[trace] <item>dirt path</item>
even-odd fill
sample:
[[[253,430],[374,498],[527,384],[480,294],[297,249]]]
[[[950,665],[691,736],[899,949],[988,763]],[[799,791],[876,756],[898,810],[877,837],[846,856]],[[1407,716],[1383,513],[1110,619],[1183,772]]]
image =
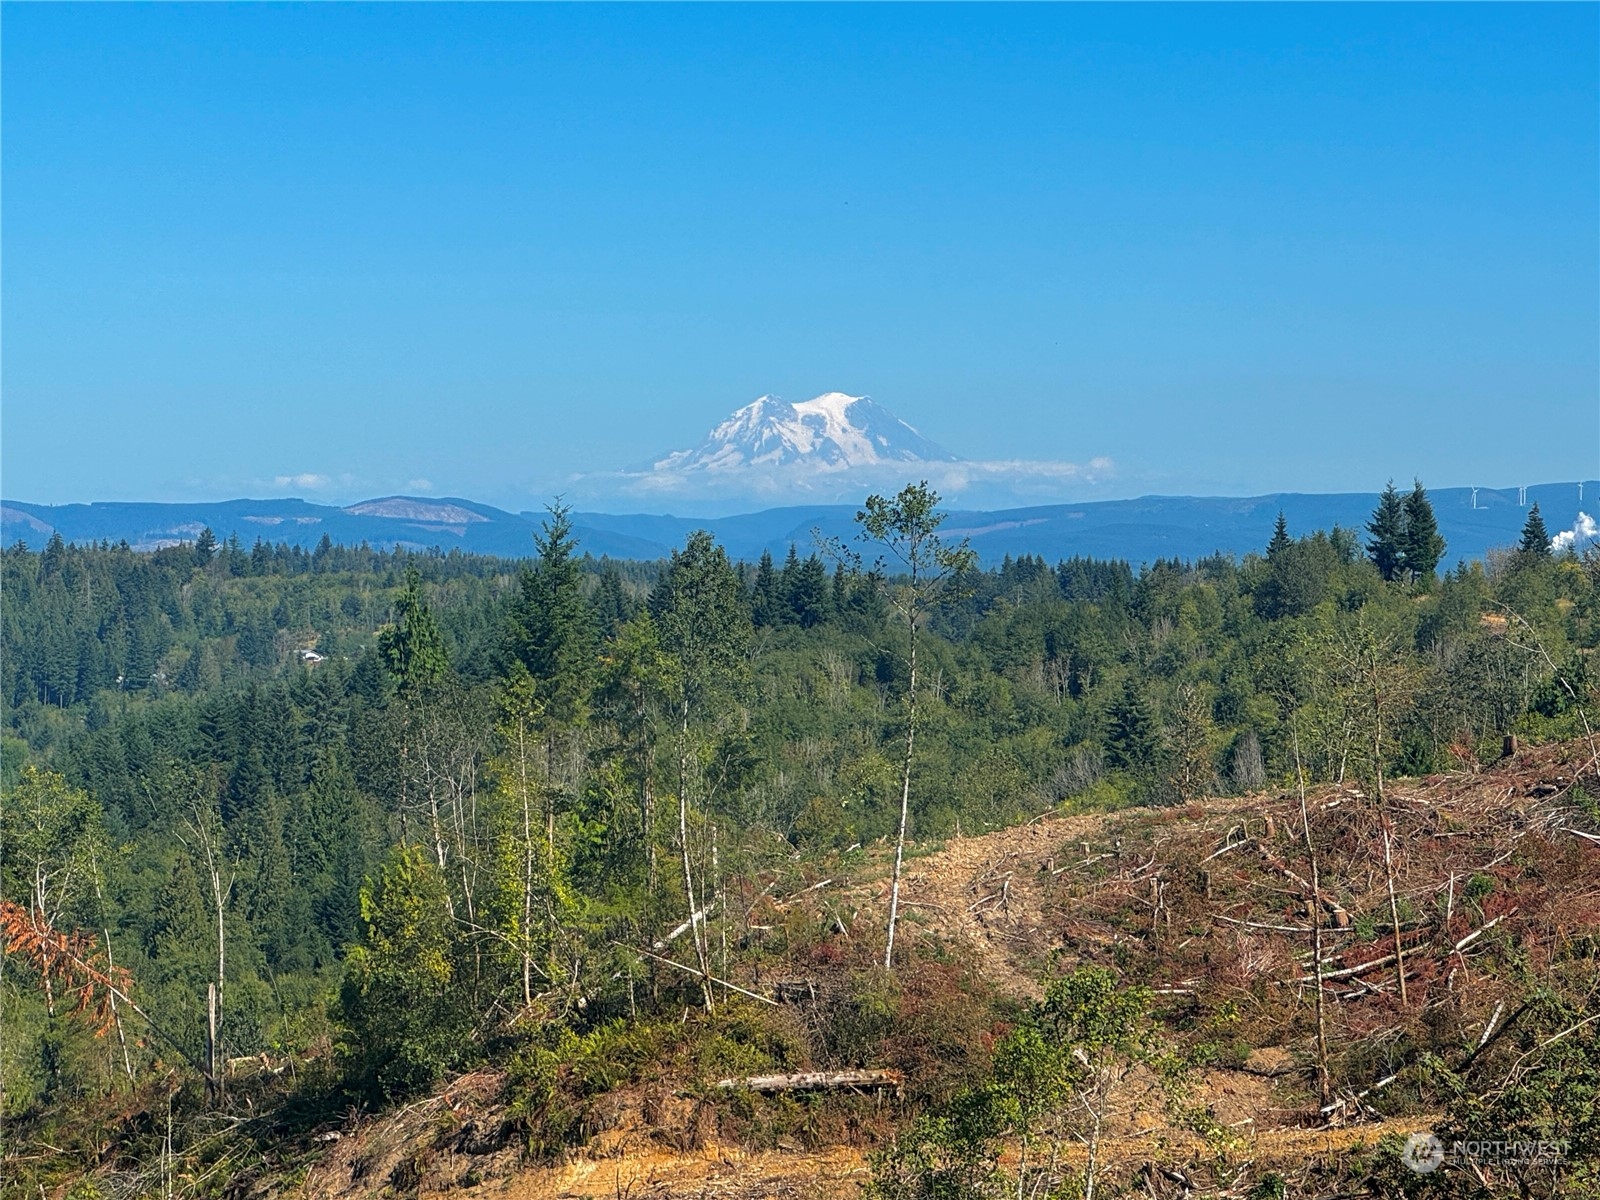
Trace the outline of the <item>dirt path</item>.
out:
[[[1060,849],[1076,838],[1096,838],[1105,824],[1102,816],[1052,817],[978,836],[950,839],[941,849],[909,860],[902,886],[902,937],[921,932],[947,943],[971,945],[985,976],[1002,992],[1029,998],[1038,997],[1038,959],[1049,949],[1038,928],[1048,873]],[[877,909],[886,906],[888,882],[881,879],[858,889],[866,907]]]
[[[691,1154],[639,1153],[523,1172],[508,1181],[448,1192],[451,1197],[495,1197],[501,1200],[575,1200],[609,1197],[650,1200],[667,1197],[720,1198],[730,1200],[837,1200],[856,1196],[870,1173],[864,1150],[836,1147],[815,1152],[781,1151],[749,1153],[731,1148],[714,1148]],[[1429,1117],[1390,1120],[1356,1127],[1332,1129],[1283,1128],[1241,1135],[1237,1145],[1226,1151],[1234,1161],[1273,1165],[1299,1164],[1371,1146],[1387,1134],[1403,1136],[1430,1128]],[[1125,1168],[1154,1160],[1170,1162],[1185,1155],[1210,1159],[1216,1149],[1199,1140],[1165,1131],[1159,1136],[1108,1139],[1101,1147],[1109,1164]],[[1081,1147],[1068,1147],[1063,1157],[1079,1164],[1084,1157]],[[424,1197],[447,1194],[423,1192]]]
[[[1052,871],[1106,850],[1108,814],[1094,813],[1068,817],[1044,816],[1025,824],[981,835],[948,840],[940,850],[909,860],[902,889],[902,907],[908,930],[923,930],[948,944],[970,944],[986,977],[1002,992],[1030,999],[1040,996],[1039,981],[1053,943],[1040,927]],[[866,905],[880,907],[887,903],[887,881],[879,881],[857,890]],[[1210,800],[1204,810],[1210,816],[1250,806],[1249,799]]]

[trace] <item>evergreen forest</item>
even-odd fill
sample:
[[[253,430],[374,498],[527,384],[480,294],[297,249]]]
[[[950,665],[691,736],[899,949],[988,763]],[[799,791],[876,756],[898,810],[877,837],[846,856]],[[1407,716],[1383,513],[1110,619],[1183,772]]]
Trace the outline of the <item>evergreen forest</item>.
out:
[[[143,554],[122,545],[17,544],[0,553],[4,933],[0,1070],[11,1177],[35,1196],[101,1161],[167,1165],[125,1194],[170,1194],[174,1158],[189,1194],[218,1194],[273,1162],[272,1138],[310,1137],[340,1113],[389,1111],[481,1067],[505,1071],[520,1153],[549,1156],[586,1138],[586,1099],[670,1061],[702,1082],[764,1070],[884,1068],[907,1080],[902,1125],[986,1086],[1003,1031],[1143,1016],[1115,1008],[1130,962],[1120,951],[1051,985],[1030,1017],[933,937],[893,931],[927,913],[901,901],[901,882],[933,847],[1057,814],[1184,813],[1213,798],[1348,785],[1477,769],[1518,748],[1587,738],[1600,633],[1600,558],[1551,554],[1542,525],[1488,561],[1450,563],[1421,488],[1386,492],[1368,530],[1278,530],[1258,555],[1147,563],[1022,557],[985,567],[938,530],[937,497],[918,487],[867,501],[858,540],[735,563],[704,533],[660,563],[589,558],[557,503],[526,561],[321,544],[315,551],[212,537]],[[937,1189],[928,1180],[954,1178],[949,1118],[889,1142],[873,1184],[885,1196],[990,1194]],[[853,875],[878,879],[882,904],[776,910],[775,902]],[[841,991],[803,1017],[774,1024],[771,990],[837,968]],[[1126,1030],[1102,1044],[1151,1064],[1160,1056]],[[26,1155],[17,1138],[58,1147],[56,1157]]]

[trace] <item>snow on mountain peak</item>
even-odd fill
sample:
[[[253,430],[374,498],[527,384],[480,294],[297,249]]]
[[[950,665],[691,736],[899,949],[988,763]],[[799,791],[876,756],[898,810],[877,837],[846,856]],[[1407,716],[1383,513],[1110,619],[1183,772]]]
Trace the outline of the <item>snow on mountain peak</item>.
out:
[[[744,406],[714,428],[698,447],[672,453],[651,464],[651,472],[683,476],[784,468],[830,473],[891,463],[954,462],[956,458],[867,397],[831,392],[795,404],[767,394]]]
[[[797,403],[767,393],[722,419],[698,444],[610,474],[572,477],[591,495],[625,496],[658,503],[669,498],[691,503],[845,503],[885,489],[891,492],[920,478],[945,496],[972,503],[977,496],[1008,505],[1060,498],[1113,473],[1111,461],[1097,457],[1084,465],[1054,460],[973,461],[951,454],[869,397],[831,391]]]

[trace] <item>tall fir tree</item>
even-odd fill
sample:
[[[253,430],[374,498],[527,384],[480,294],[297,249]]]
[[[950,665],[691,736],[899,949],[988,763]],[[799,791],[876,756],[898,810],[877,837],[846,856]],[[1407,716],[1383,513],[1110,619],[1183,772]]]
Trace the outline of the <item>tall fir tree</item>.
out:
[[[595,591],[594,606],[602,633],[607,637],[614,637],[633,615],[633,606],[624,588],[622,578],[616,567],[608,562],[602,569]]]
[[[776,583],[780,623],[789,624],[795,621],[793,599],[800,568],[800,561],[796,545],[791,542],[789,547],[784,566],[778,575]]]
[[[1536,558],[1549,558],[1551,554],[1551,540],[1537,501],[1531,507],[1521,533],[1519,552],[1525,556]]]
[[[1133,773],[1149,772],[1156,764],[1161,746],[1161,734],[1156,716],[1143,690],[1131,675],[1108,710],[1109,724],[1106,749],[1106,761],[1113,767]]]
[[[1393,581],[1400,578],[1405,566],[1405,537],[1406,533],[1405,504],[1391,479],[1380,497],[1379,503],[1366,527],[1371,537],[1367,545],[1369,557],[1384,580]]]
[[[753,584],[751,606],[753,624],[759,627],[778,625],[780,618],[780,607],[777,578],[771,553],[767,550],[763,550],[756,569]]]
[[[209,527],[204,527],[201,532],[194,546],[194,554],[195,564],[202,568],[209,565],[216,553],[218,546],[214,533]]]
[[[385,666],[403,695],[414,696],[425,692],[440,683],[448,668],[448,655],[443,636],[423,594],[420,576],[415,567],[409,567],[406,572],[404,589],[396,603],[394,621],[380,631],[378,638],[379,653]]]
[[[1288,533],[1286,519],[1281,509],[1276,520],[1274,531],[1267,548],[1267,557],[1271,559],[1281,555],[1293,543]]]
[[[548,516],[534,540],[540,556],[534,566],[522,574],[520,594],[511,614],[507,646],[513,659],[520,661],[536,682],[548,717],[563,724],[582,724],[586,716],[598,655],[598,634],[594,611],[583,593],[583,571],[574,553],[577,545],[570,516],[570,507],[557,502],[548,507]]]
[[[1413,489],[1404,501],[1404,567],[1413,579],[1424,582],[1432,580],[1446,547],[1445,539],[1439,534],[1433,508],[1419,479],[1415,479]]]
[[[799,563],[787,587],[785,598],[789,619],[803,628],[812,628],[828,619],[831,606],[827,573],[819,557],[814,554]]]

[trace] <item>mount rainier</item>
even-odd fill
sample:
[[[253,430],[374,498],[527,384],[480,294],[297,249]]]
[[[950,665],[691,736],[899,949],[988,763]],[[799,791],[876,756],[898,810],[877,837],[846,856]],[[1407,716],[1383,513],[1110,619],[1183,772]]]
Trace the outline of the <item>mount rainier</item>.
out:
[[[871,399],[832,391],[801,403],[791,403],[769,394],[740,409],[713,429],[698,446],[666,455],[646,468],[653,472],[680,476],[800,466],[822,474],[874,467],[888,463],[956,462],[957,458]]]
[[[895,488],[916,479],[926,479],[947,496],[977,499],[1058,498],[1062,485],[1092,482],[1092,473],[1107,474],[1110,463],[1097,459],[1087,470],[1065,462],[976,462],[953,454],[868,397],[830,392],[797,403],[767,394],[736,411],[691,448],[675,451],[616,474],[575,479],[577,495],[619,493],[640,500],[673,500],[687,503],[742,501],[773,503],[857,502],[868,491]]]

